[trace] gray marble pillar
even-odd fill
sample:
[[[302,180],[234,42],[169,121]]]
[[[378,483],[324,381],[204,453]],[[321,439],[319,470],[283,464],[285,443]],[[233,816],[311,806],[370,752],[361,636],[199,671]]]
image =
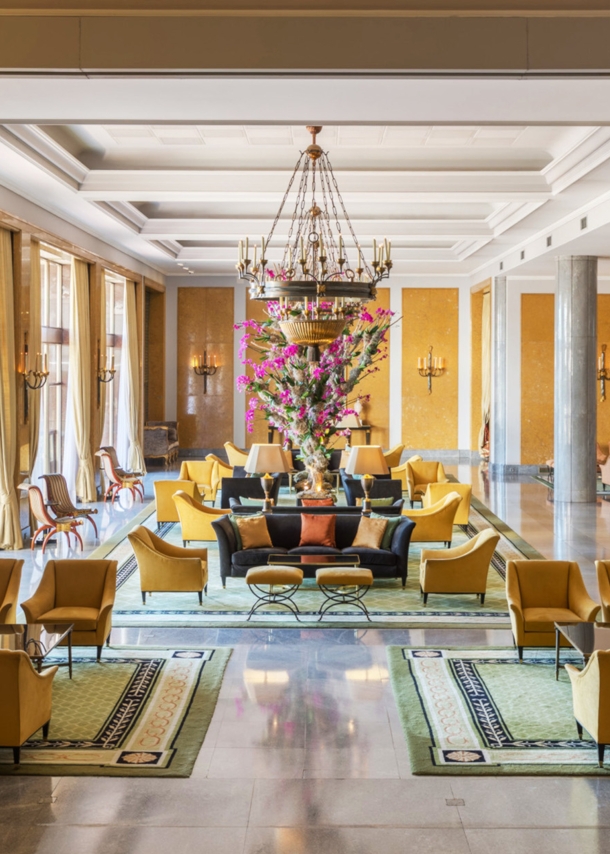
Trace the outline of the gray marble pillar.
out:
[[[490,431],[490,472],[494,474],[504,472],[507,461],[507,345],[507,282],[505,276],[493,278],[491,290],[492,309],[492,367]]]
[[[555,301],[555,388],[554,411],[554,502],[594,502],[596,498],[596,404],[597,294],[597,258],[590,256],[560,256],[557,260],[557,281]]]

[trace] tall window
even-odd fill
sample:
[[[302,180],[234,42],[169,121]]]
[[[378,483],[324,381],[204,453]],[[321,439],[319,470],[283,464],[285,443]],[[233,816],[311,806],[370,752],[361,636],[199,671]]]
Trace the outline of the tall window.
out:
[[[42,349],[48,360],[49,379],[41,391],[41,410],[38,465],[44,473],[56,473],[61,471],[66,417],[69,349],[70,256],[50,246],[41,243],[41,305]]]
[[[114,380],[106,385],[106,395],[104,429],[102,445],[116,447],[119,391],[124,311],[124,291],[125,279],[105,271],[106,295],[106,327],[107,339],[106,344],[108,361],[111,365],[113,358],[116,371]]]

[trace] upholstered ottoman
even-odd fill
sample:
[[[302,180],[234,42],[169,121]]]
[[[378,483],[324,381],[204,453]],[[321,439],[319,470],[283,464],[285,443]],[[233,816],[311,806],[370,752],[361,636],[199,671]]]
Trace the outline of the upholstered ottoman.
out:
[[[373,583],[373,574],[370,569],[362,568],[321,568],[316,571],[316,581],[326,600],[319,609],[319,622],[330,609],[339,606],[353,605],[361,610],[370,622],[368,610],[361,600]]]
[[[259,566],[249,569],[246,575],[246,582],[257,600],[253,605],[248,615],[247,620],[261,607],[266,604],[274,604],[283,606],[292,612],[298,621],[299,610],[296,605],[292,602],[292,598],[303,581],[303,571],[295,567],[283,566]]]

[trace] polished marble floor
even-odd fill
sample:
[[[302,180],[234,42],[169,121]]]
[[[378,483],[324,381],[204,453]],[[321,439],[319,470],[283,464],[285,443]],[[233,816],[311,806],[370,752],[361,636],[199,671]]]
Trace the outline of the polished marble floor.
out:
[[[182,854],[396,854],[410,851],[443,854],[592,853],[610,851],[610,780],[575,778],[413,777],[388,678],[385,647],[393,643],[428,645],[508,644],[509,632],[473,630],[265,630],[247,629],[115,629],[113,642],[135,644],[228,646],[234,648],[215,713],[191,778],[184,780],[160,779],[0,777],[0,854],[165,854],[169,850]],[[609,505],[577,507],[558,515],[543,486],[528,479],[507,483],[487,482],[475,468],[453,469],[461,481],[471,480],[481,500],[543,554],[578,559],[593,591],[592,561],[610,548]],[[142,506],[104,510],[102,540],[135,516]],[[24,595],[36,584],[42,565],[38,551],[24,573]],[[87,552],[97,544],[89,537]],[[260,673],[273,674],[263,682]]]

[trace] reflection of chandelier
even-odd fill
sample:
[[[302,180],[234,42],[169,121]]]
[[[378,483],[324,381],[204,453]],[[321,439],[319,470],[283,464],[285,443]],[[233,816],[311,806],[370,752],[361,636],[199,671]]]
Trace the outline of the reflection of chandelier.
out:
[[[327,155],[315,141],[322,127],[307,127],[313,138],[312,144],[300,155],[268,237],[262,237],[260,246],[250,246],[249,237],[240,242],[237,268],[240,279],[249,282],[251,299],[276,302],[283,335],[291,342],[314,347],[329,343],[343,331],[346,306],[362,303],[376,298],[376,287],[381,280],[388,277],[392,267],[391,245],[387,240],[373,241],[373,256],[370,266],[364,259],[362,250],[354,232]],[[266,253],[299,170],[300,175],[294,209],[281,262],[270,267]],[[354,251],[357,255],[357,266],[351,265],[341,228],[337,203],[354,244]]]

